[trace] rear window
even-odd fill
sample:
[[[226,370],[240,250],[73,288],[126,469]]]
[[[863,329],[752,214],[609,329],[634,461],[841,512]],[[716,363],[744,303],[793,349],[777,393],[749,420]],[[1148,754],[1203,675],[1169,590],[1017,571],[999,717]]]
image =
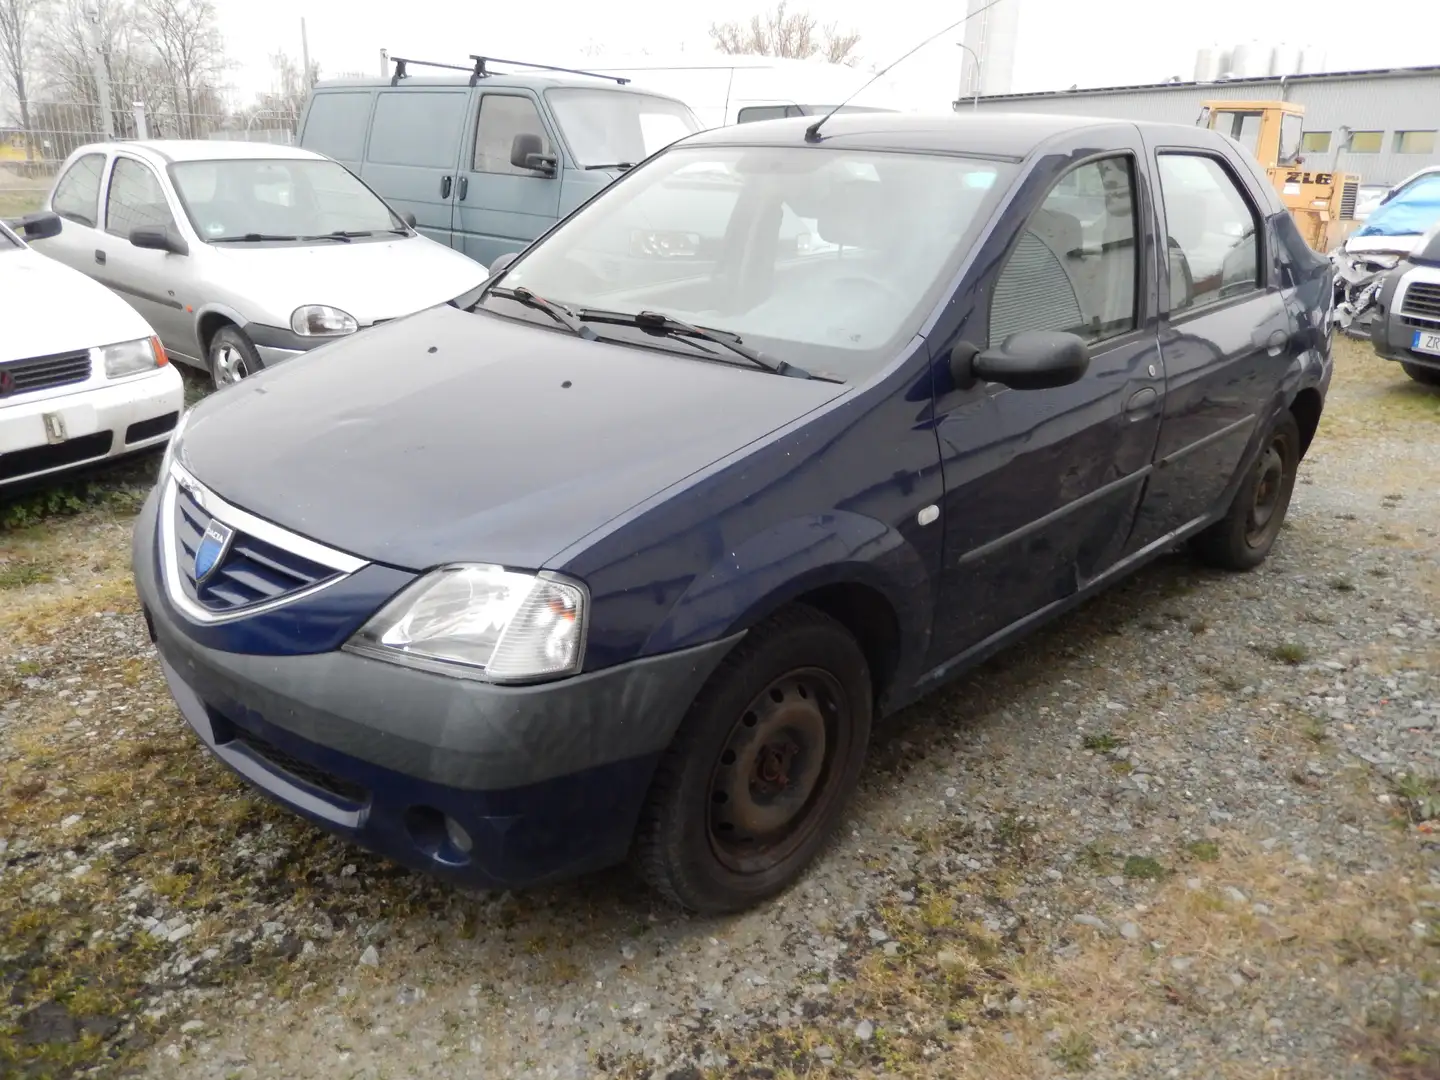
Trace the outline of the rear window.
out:
[[[381,91],[378,98],[366,160],[373,163],[432,168],[453,168],[457,163],[461,129],[470,96],[468,90],[404,90]]]
[[[311,105],[301,142],[304,147],[337,159],[358,161],[362,155],[372,95],[368,92],[317,92]]]

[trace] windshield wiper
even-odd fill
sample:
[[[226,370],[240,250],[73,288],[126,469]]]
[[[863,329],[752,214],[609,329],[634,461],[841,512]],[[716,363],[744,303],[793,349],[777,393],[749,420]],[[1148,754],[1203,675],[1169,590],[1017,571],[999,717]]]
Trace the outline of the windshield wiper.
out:
[[[582,338],[593,340],[597,338],[596,333],[566,308],[535,294],[527,288],[522,286],[514,288],[489,288],[487,295],[496,296],[514,301],[541,311]]]
[[[635,166],[635,162],[621,162],[617,163],[591,165],[583,167],[588,171],[592,170],[613,169],[624,171],[631,169]]]
[[[350,236],[342,233],[335,233],[315,235],[268,234],[251,232],[242,235],[224,236],[211,239],[210,243],[228,243],[251,242],[333,240],[340,242],[350,242]],[[352,235],[370,235],[357,233]]]
[[[801,368],[783,361],[774,362],[765,358],[760,352],[743,344],[742,338],[733,332],[704,328],[692,325],[655,311],[643,311],[633,314],[600,310],[582,309],[576,314],[581,320],[614,324],[633,325],[649,331],[657,331],[674,337],[696,339],[719,345],[762,369],[777,375],[800,378],[820,378]]]

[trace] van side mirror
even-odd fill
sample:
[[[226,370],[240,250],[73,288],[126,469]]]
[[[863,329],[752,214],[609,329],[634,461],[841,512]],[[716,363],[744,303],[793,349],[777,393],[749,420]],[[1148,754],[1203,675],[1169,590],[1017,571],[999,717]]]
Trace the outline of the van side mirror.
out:
[[[510,164],[515,167],[540,172],[547,176],[555,176],[558,161],[556,155],[544,153],[544,142],[538,134],[530,133],[521,133],[514,136],[511,149]]]
[[[138,248],[157,250],[179,255],[188,255],[188,246],[182,237],[166,226],[152,225],[134,227],[129,234],[129,239],[132,245]]]
[[[62,231],[62,220],[59,215],[49,211],[40,211],[24,215],[18,223],[18,230],[26,241],[31,241],[52,238]]]
[[[968,389],[979,381],[994,382],[1018,390],[1048,389],[1071,384],[1079,380],[1087,370],[1090,357],[1088,348],[1082,339],[1071,333],[1048,331],[1022,331],[1010,335],[997,347],[981,350],[968,342],[960,342],[952,349],[949,364],[954,385],[959,389]]]

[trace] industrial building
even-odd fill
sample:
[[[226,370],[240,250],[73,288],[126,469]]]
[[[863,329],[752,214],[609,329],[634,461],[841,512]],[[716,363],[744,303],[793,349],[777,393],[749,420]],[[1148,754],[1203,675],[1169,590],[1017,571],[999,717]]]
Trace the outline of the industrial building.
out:
[[[1203,49],[1197,59],[1197,79],[1145,85],[1034,93],[981,95],[959,99],[955,108],[1057,113],[1194,124],[1205,100],[1289,100],[1305,107],[1303,152],[1308,166],[1359,175],[1363,185],[1392,185],[1424,167],[1440,164],[1440,65],[1359,71],[1244,74],[1255,68],[1244,45],[1229,54]],[[1262,50],[1268,70],[1291,67],[1290,57]]]

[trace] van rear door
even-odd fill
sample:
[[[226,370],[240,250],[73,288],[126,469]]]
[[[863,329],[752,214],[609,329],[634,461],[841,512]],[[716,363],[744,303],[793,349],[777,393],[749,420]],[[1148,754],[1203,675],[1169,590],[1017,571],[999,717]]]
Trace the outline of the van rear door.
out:
[[[462,132],[471,93],[466,86],[404,85],[378,90],[361,177],[400,214],[414,213],[419,232],[447,246],[455,246],[452,219]]]

